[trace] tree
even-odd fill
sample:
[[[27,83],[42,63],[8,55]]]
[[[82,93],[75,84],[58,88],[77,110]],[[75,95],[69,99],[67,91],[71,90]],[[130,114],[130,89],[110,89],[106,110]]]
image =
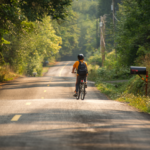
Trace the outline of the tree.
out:
[[[11,68],[16,72],[26,74],[32,75],[32,72],[35,71],[40,75],[42,70],[42,61],[46,56],[49,60],[56,55],[61,47],[59,46],[62,42],[61,37],[59,37],[55,34],[55,30],[52,26],[52,22],[49,16],[42,18],[42,21],[28,22],[22,22],[22,26],[25,28],[21,28],[21,32],[18,28],[14,27],[10,33],[5,35],[5,39],[11,42],[11,44],[7,45],[5,45],[5,51],[3,51],[3,55],[5,59],[6,62],[10,64]],[[30,26],[30,31],[29,29]]]
[[[26,18],[30,21],[42,20],[42,18],[46,15],[50,16],[54,19],[64,19],[66,16],[68,12],[67,11],[67,6],[71,5],[72,0],[42,0],[44,1],[38,0],[1,0],[0,5],[0,47],[0,62],[3,62],[3,56],[2,51],[3,47],[3,43],[6,43],[4,39],[3,40],[3,35],[8,33],[13,23],[15,25],[13,26],[18,26],[20,27],[21,22],[25,20]]]
[[[65,21],[63,21],[59,24],[55,21],[53,21],[53,26],[56,31],[56,34],[62,38],[62,45],[61,45],[62,47],[59,52],[60,57],[61,55],[61,60],[66,60],[68,56],[69,58],[71,57],[74,50],[78,47],[79,39],[80,30],[77,26],[77,13],[75,12],[70,8],[69,10],[68,8],[69,15],[67,16]]]
[[[136,1],[136,0],[131,1],[127,0],[125,0],[121,6],[120,4],[120,9],[118,15],[120,22],[118,22],[117,29],[117,39],[116,37],[117,45],[117,51],[120,56],[120,62],[124,65],[133,65],[136,59],[141,56],[143,55],[143,56],[150,52],[150,42],[149,38],[150,30],[148,27],[150,26],[150,19],[149,21],[150,9],[149,11],[150,2],[147,0],[139,1],[141,0]]]

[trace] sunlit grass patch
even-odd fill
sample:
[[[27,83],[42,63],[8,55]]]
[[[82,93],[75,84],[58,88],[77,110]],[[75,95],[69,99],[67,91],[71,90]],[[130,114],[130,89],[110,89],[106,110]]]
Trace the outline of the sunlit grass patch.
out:
[[[20,75],[13,72],[9,67],[10,66],[5,65],[7,66],[0,66],[0,82],[10,81],[20,76]]]
[[[143,96],[139,95],[136,96],[132,94],[126,94],[128,95],[123,95],[118,98],[117,100],[122,102],[126,102],[129,103],[130,106],[134,106],[135,107],[141,111],[143,112],[147,112],[150,113],[150,97]]]
[[[98,82],[100,83],[96,83],[96,86],[98,89],[99,90],[103,93],[110,97],[111,99],[115,99],[119,97],[122,93],[123,92],[123,88],[122,88],[124,83],[118,83],[112,84],[104,82]]]

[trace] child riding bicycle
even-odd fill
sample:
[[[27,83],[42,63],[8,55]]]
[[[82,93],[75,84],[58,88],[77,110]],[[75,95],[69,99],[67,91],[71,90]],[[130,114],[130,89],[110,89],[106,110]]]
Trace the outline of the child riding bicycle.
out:
[[[76,81],[75,88],[75,92],[73,96],[75,96],[76,98],[77,94],[77,93],[79,89],[79,85],[81,80],[84,80],[85,84],[85,87],[87,87],[86,79],[88,74],[87,64],[88,63],[84,62],[84,55],[83,54],[79,54],[78,57],[78,61],[75,62],[72,69],[72,73],[76,73],[74,72],[76,68],[77,72]]]

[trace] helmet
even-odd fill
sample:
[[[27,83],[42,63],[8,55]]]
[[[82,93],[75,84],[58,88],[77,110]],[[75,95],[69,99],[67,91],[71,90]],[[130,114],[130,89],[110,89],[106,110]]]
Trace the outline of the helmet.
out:
[[[80,60],[84,59],[84,55],[83,54],[79,54],[78,57],[79,61]]]

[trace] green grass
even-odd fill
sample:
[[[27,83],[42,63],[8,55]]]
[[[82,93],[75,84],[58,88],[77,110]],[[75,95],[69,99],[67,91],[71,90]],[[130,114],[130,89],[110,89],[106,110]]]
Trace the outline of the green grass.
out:
[[[121,97],[122,92],[123,94],[125,83],[112,83],[114,84],[103,82],[98,82],[100,83],[96,83],[96,86],[98,89],[99,90],[103,93],[107,95],[109,97],[111,98],[109,99],[117,99],[120,95]]]
[[[128,91],[128,92],[126,91],[127,85],[127,83],[119,83],[111,84],[103,82],[98,82],[100,83],[96,83],[96,87],[103,93],[107,95],[110,99],[128,103],[129,105],[134,107],[138,109],[142,112],[145,112],[150,113],[150,97],[143,96],[138,94],[136,95],[133,94]]]
[[[21,75],[17,74],[10,70],[11,69],[7,66],[3,66],[3,68],[1,65],[0,70],[0,82],[5,82],[13,80],[20,76]]]
[[[136,96],[132,94],[129,94],[125,95],[121,95],[117,100],[121,102],[124,102],[129,103],[130,106],[133,106],[140,110],[140,111],[150,113],[150,97],[147,97],[139,95]]]

